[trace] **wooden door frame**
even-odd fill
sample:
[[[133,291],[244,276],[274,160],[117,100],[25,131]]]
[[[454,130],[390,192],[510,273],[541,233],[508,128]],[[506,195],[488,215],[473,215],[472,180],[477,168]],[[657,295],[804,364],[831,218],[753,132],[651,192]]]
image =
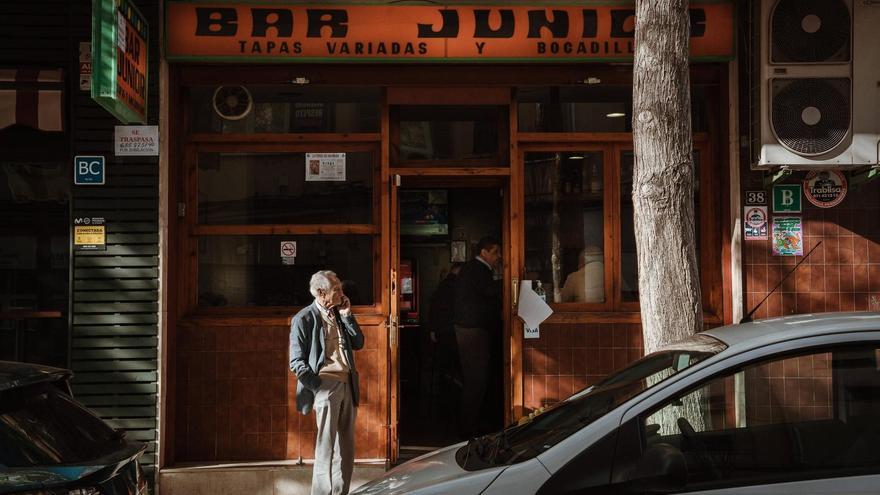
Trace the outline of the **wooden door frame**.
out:
[[[504,423],[508,424],[514,416],[511,404],[522,406],[522,366],[520,354],[514,343],[515,339],[512,296],[511,288],[515,280],[513,267],[517,266],[511,258],[520,254],[516,239],[512,235],[514,223],[512,213],[518,207],[512,204],[518,198],[513,192],[516,187],[510,169],[487,168],[483,170],[473,169],[463,175],[455,168],[434,168],[430,169],[398,168],[388,177],[389,205],[389,254],[386,258],[389,265],[388,278],[389,292],[389,384],[389,462],[394,463],[398,460],[400,442],[398,425],[400,404],[399,389],[399,326],[394,320],[399,306],[395,300],[399,295],[395,281],[399,272],[400,246],[398,195],[401,188],[407,189],[423,187],[444,188],[466,188],[497,187],[502,195],[501,215],[503,270],[502,280],[503,294],[502,324],[503,354],[501,371],[504,383]],[[403,185],[397,185],[398,176]]]

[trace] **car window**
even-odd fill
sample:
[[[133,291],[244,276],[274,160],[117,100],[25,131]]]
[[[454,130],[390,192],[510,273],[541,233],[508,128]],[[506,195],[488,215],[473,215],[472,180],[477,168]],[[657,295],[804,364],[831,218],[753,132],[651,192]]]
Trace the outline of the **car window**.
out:
[[[515,463],[531,458],[545,451],[636,395],[691,366],[716,354],[726,347],[723,343],[707,335],[698,334],[686,340],[661,349],[637,361],[628,367],[609,376],[595,385],[551,406],[541,413],[528,420],[497,433],[474,439],[458,453],[459,464],[466,469],[482,469],[489,466]]]
[[[11,467],[43,466],[83,462],[93,460],[118,450],[122,443],[121,436],[115,434],[114,430],[51,384],[40,384],[7,391],[0,394],[0,466]]]
[[[880,374],[878,370],[878,344],[826,348],[764,360],[711,379],[696,388],[667,401],[640,418],[641,456],[662,451],[667,459],[683,459],[686,467],[686,488],[694,490],[720,486],[751,485],[842,476],[880,471],[880,450],[875,447],[880,440]],[[634,458],[629,464],[629,480],[640,477],[634,465],[640,462]],[[625,463],[614,471],[628,469]]]

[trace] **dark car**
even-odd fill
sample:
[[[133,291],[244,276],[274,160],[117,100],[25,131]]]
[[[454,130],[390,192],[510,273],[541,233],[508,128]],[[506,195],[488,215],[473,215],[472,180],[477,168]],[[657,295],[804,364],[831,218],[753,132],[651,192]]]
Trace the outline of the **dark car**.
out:
[[[143,495],[148,493],[148,485],[139,461],[146,448],[144,444],[126,441],[122,431],[114,429],[74,400],[69,387],[70,371],[42,366],[0,361],[0,494],[57,495],[111,495],[120,494]]]

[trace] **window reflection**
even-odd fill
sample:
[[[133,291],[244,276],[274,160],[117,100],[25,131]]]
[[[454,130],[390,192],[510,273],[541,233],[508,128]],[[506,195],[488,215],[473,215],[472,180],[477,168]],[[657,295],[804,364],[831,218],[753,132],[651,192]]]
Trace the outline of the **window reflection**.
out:
[[[549,301],[557,303],[600,303],[605,301],[604,280],[604,194],[603,153],[594,151],[572,151],[568,152],[534,152],[525,154],[526,246],[526,279],[541,280]]]
[[[306,153],[200,153],[199,158],[199,223],[204,224],[359,224],[372,223],[372,165],[373,155],[369,152],[348,152],[337,158],[335,164],[342,163],[342,180],[325,180],[319,177],[319,170],[309,176],[306,170]]]
[[[517,89],[518,113],[518,124],[520,132],[632,132],[632,85],[616,86],[598,84],[592,85],[541,87],[523,87]],[[694,132],[706,131],[706,90],[698,86],[691,86],[692,126]]]
[[[501,166],[501,151],[499,128],[506,120],[506,113],[502,107],[495,106],[427,105],[396,106],[392,110],[392,118],[398,122],[397,134],[395,141],[396,163],[419,162],[442,160],[481,161],[468,165]],[[461,163],[450,163],[449,166],[459,166]]]
[[[373,238],[369,235],[319,235],[289,236],[204,236],[199,239],[199,306],[302,306],[312,303],[313,297],[309,291],[309,281],[312,274],[319,270],[328,269],[335,271],[342,281],[345,293],[355,305],[373,304]],[[290,259],[282,259],[280,248],[282,241],[296,241],[295,256]]]

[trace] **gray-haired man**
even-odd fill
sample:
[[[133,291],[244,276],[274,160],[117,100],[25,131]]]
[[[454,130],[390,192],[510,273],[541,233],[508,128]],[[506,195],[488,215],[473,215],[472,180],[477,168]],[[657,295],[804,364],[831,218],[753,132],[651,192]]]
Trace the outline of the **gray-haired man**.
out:
[[[353,352],[364,347],[364,336],[351,311],[350,302],[343,292],[341,284],[334,271],[324,270],[314,274],[310,281],[310,290],[316,301],[295,315],[291,322],[290,345],[290,368],[298,378],[296,395],[297,409],[305,415],[314,407],[317,425],[315,456],[311,493],[317,495],[348,493],[354,462],[354,428],[359,396],[358,381]]]

